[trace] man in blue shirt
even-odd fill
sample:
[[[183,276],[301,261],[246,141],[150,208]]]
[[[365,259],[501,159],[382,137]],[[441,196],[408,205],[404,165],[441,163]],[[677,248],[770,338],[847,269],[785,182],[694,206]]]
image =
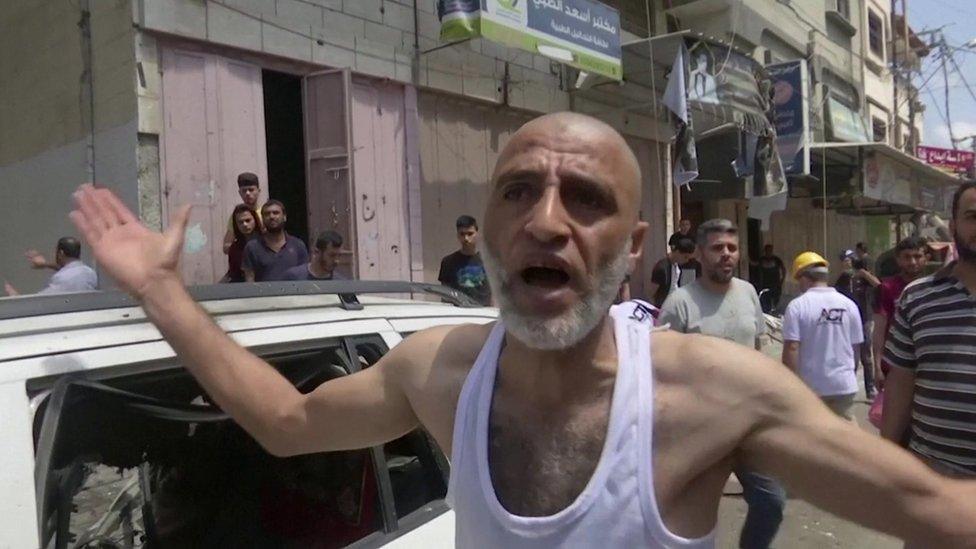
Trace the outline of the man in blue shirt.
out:
[[[80,261],[81,245],[79,240],[73,237],[62,237],[57,243],[54,263],[50,263],[38,250],[28,250],[26,255],[33,269],[52,269],[56,271],[51,277],[46,286],[37,294],[48,294],[93,291],[97,290],[98,282],[95,271]],[[5,290],[8,296],[13,296],[21,294],[9,282],[5,282]]]
[[[285,228],[287,217],[284,205],[280,201],[271,199],[262,206],[262,215],[265,231],[260,237],[252,239],[245,247],[242,267],[247,282],[276,281],[285,280],[285,273],[291,268],[308,263],[308,252],[304,243],[299,239],[286,233]]]

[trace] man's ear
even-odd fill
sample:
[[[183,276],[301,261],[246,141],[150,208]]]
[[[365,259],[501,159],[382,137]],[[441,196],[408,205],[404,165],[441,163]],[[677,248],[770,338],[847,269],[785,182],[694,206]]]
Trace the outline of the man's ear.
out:
[[[638,221],[631,234],[631,245],[629,253],[629,273],[633,273],[643,254],[644,241],[649,229],[649,224],[644,221]]]

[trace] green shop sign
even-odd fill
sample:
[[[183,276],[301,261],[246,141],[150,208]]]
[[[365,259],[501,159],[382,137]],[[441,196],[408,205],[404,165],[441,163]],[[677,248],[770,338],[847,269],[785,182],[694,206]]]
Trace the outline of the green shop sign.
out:
[[[456,41],[480,36],[492,41],[546,56],[584,71],[602,75],[617,80],[622,79],[619,11],[594,0],[438,0],[438,13],[441,20],[441,40]]]

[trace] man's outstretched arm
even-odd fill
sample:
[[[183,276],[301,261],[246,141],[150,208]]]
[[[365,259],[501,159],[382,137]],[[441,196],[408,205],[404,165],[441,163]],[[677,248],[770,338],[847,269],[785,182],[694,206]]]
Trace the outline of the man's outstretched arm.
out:
[[[189,370],[213,399],[272,454],[281,455],[365,447],[395,438],[416,426],[418,422],[396,376],[399,369],[394,366],[409,354],[409,346],[399,346],[371,368],[324,384],[308,395],[303,395],[271,366],[236,343],[220,329],[192,299],[180,279],[177,266],[189,209],[184,206],[164,235],[150,231],[109,191],[85,185],[74,194],[77,208],[70,216],[91,247],[98,262],[124,289],[140,301],[148,317],[157,327]]]
[[[751,428],[740,443],[738,460],[746,466],[766,473],[783,482],[791,492],[826,510],[871,528],[931,547],[976,547],[976,481],[951,480],[934,473],[918,459],[890,442],[868,433],[832,413],[795,376],[787,375],[777,363],[760,354],[745,355],[730,365],[740,381],[729,380],[744,397]],[[712,349],[719,356],[733,356],[732,350]]]

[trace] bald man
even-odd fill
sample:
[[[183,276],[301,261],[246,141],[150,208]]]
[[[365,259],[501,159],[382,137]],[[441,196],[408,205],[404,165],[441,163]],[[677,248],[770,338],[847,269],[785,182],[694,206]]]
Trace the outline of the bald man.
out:
[[[647,309],[634,301],[610,307],[621,281],[640,258],[648,224],[638,221],[641,173],[623,137],[602,122],[577,114],[558,112],[523,125],[504,148],[493,173],[484,224],[484,261],[501,313],[496,324],[440,327],[412,334],[370,369],[326,383],[304,396],[272,367],[228,338],[187,294],[176,268],[189,209],[182,209],[164,234],[150,232],[107,190],[83,186],[75,195],[77,210],[70,214],[105,270],[133,295],[209,394],[270,452],[280,456],[368,447],[392,440],[418,427],[426,428],[452,462],[448,499],[456,514],[456,540],[460,547],[713,547],[717,510],[725,482],[732,467],[761,471],[783,481],[792,493],[843,517],[929,547],[976,547],[976,484],[940,477],[903,450],[836,417],[790,371],[756,351],[707,336],[652,332]]]

